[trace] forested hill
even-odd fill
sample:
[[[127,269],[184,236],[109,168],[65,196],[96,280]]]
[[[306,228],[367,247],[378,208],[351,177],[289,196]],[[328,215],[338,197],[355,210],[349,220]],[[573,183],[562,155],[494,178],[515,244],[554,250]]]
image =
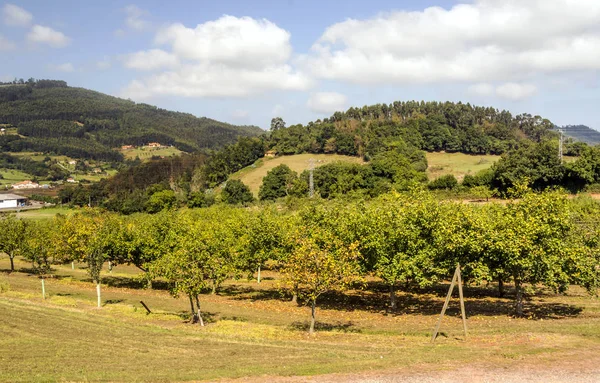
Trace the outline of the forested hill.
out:
[[[461,152],[469,154],[501,154],[517,147],[524,141],[538,142],[557,133],[551,130],[555,127],[550,121],[541,117],[525,114],[514,116],[509,111],[502,111],[489,107],[480,107],[462,103],[409,101],[389,104],[380,104],[349,109],[345,112],[337,112],[329,118],[302,125],[295,125],[285,128],[280,128],[280,124],[274,124],[270,140],[271,148],[282,154],[309,152],[335,153],[370,157],[386,149],[399,139],[424,151],[436,151]]]
[[[589,127],[584,125],[571,125],[562,127],[564,134],[568,137],[570,137],[577,141],[586,143],[590,145],[595,145],[600,144],[600,132]]]
[[[81,88],[69,87],[64,81],[32,79],[21,84],[8,84],[0,86],[0,124],[6,124],[5,128],[16,127],[18,134],[0,136],[0,149],[7,152],[30,151],[51,152],[77,158],[86,158],[104,160],[119,160],[121,155],[113,149],[125,145],[142,145],[151,142],[158,142],[164,145],[173,145],[183,151],[192,152],[218,148],[236,141],[239,136],[252,136],[260,134],[262,130],[254,126],[237,126],[206,118],[198,118],[190,114],[169,111],[146,104],[141,104]]]

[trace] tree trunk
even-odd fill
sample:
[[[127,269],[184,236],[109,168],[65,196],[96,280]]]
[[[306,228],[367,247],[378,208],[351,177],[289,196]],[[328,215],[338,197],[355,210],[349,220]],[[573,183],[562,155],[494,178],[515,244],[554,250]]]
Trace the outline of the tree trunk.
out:
[[[11,272],[15,271],[14,270],[14,257],[13,255],[9,255],[10,261]]]
[[[391,283],[393,284],[390,284],[390,307],[393,311],[394,310],[397,308],[397,304],[395,290],[395,283]]]
[[[46,299],[45,285],[45,281],[44,277],[41,277],[42,292],[43,298],[44,299]]]
[[[112,267],[112,262],[110,261],[108,261],[108,267],[109,273],[112,273],[113,265]]]
[[[502,277],[499,277],[498,283],[498,287],[499,297],[502,298],[504,297],[505,292],[504,287],[504,283]]]
[[[198,319],[198,318],[194,305],[193,299],[191,294],[188,294],[189,299],[190,303],[191,311],[191,318],[190,323],[195,324],[193,323],[197,323]]]
[[[290,302],[297,304],[298,304],[298,285],[295,285],[293,289],[293,294],[292,301]]]
[[[257,274],[257,283],[261,283],[261,267],[259,264]]]
[[[515,278],[516,299],[516,314],[519,318],[523,316],[523,292],[520,280],[516,279]]]
[[[211,294],[214,295],[216,294],[216,283],[213,279],[212,283],[212,287]]]
[[[316,305],[316,299],[314,299],[312,300],[311,309],[311,321],[310,325],[309,334],[314,334],[315,323]]]
[[[195,297],[196,303],[198,320],[199,320],[201,326],[204,327],[204,324],[201,312],[201,309],[199,299],[197,294]]]
[[[100,308],[101,308],[101,293],[100,282],[98,281],[96,281],[97,299],[97,307]]]
[[[73,260],[71,263],[72,269],[73,271],[75,269]]]

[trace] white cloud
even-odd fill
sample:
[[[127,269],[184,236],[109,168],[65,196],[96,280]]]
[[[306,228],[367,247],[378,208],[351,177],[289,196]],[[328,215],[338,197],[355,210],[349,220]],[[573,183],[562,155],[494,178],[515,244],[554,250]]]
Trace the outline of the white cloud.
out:
[[[47,44],[53,47],[57,47],[58,48],[66,46],[70,43],[70,38],[65,35],[61,32],[55,30],[49,27],[38,25],[34,25],[31,30],[27,36],[28,41],[35,43]]]
[[[14,49],[16,46],[13,42],[5,38],[4,36],[0,35],[0,51],[6,51]]]
[[[195,29],[187,28],[181,24],[174,24],[160,31],[156,37],[156,42],[160,44],[171,44],[174,53],[183,58],[195,60],[206,60],[233,65],[254,65],[262,67],[268,65],[285,63],[290,57],[292,49],[290,43],[290,33],[265,19],[258,20],[248,17],[239,18],[225,15],[217,20],[198,25]]]
[[[51,65],[48,67],[52,70],[66,73],[75,71],[75,68],[72,63],[62,63],[64,64],[55,65]]]
[[[137,52],[124,57],[124,66],[131,69],[146,70],[152,70],[177,67],[179,63],[177,56],[168,52],[158,49],[152,49],[150,50]]]
[[[454,82],[480,83],[497,82],[520,82],[536,74],[552,74],[570,71],[600,70],[600,0],[475,0],[449,8],[433,7],[417,12],[396,11],[365,20],[350,19],[330,26],[313,46],[311,54],[303,58],[303,62],[317,77],[361,84],[412,84]],[[490,92],[489,88],[475,86],[472,90]],[[498,92],[504,96],[505,88]],[[525,94],[532,93],[527,88]]]
[[[233,68],[222,65],[215,65],[202,63],[182,66],[178,70],[165,72],[148,77],[142,80],[132,81],[123,93],[124,97],[143,99],[158,95],[165,95],[191,97],[243,97],[273,89],[294,90],[306,90],[311,80],[301,74],[294,72],[292,68],[287,65],[259,70],[240,68]]]
[[[188,97],[242,97],[275,89],[290,90],[307,90],[312,84],[312,80],[306,75],[295,70],[289,63],[292,51],[289,33],[267,20],[257,20],[247,17],[224,16],[214,21],[210,21],[192,28],[188,28],[181,24],[174,24],[161,29],[157,34],[155,39],[156,43],[167,46],[171,51],[156,49],[134,53],[124,62],[131,68],[146,70],[171,67],[171,69],[131,82],[124,92],[124,96],[134,98],[145,98],[157,95],[176,95]]]
[[[310,110],[316,113],[323,114],[331,114],[337,111],[342,111],[346,109],[347,99],[345,95],[339,93],[333,92],[318,92],[312,94],[307,102],[307,105]]]
[[[135,5],[129,5],[123,9],[126,14],[125,25],[130,29],[137,31],[142,31],[149,27],[150,23],[143,18],[149,15],[149,12],[140,8]]]
[[[32,22],[33,18],[32,14],[20,7],[13,4],[5,4],[2,10],[4,22],[5,24],[13,26],[28,26]]]
[[[538,91],[535,85],[529,84],[507,83],[502,85],[501,85],[496,88],[496,94],[500,97],[515,101],[521,100],[532,96]]]
[[[494,94],[495,90],[494,86],[490,84],[486,83],[479,83],[477,84],[471,85],[468,89],[469,93],[480,96],[489,96]]]

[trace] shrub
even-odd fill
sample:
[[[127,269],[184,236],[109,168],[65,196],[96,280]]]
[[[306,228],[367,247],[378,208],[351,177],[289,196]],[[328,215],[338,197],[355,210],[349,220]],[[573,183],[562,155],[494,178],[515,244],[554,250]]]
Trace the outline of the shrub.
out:
[[[448,174],[450,175],[445,175],[438,178],[428,184],[428,188],[433,190],[440,189],[445,189],[449,190],[455,188],[458,184],[458,182],[454,175]]]

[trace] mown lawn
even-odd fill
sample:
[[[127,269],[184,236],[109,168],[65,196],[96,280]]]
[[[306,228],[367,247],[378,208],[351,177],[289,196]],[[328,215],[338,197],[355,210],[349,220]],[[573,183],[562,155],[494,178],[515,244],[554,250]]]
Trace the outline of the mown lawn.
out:
[[[251,165],[230,176],[231,179],[238,179],[248,186],[255,196],[257,196],[264,177],[273,168],[282,164],[286,165],[299,174],[308,169],[309,169],[310,161],[313,158],[315,167],[338,161],[363,164],[364,162],[361,158],[334,154],[314,154],[306,153],[297,155],[281,156],[273,158],[265,157],[257,161]]]
[[[491,167],[493,163],[497,161],[500,157],[495,155],[471,155],[460,153],[430,152],[432,153],[426,153],[428,164],[427,174],[430,180],[432,180],[444,175],[451,174],[461,181],[467,173],[473,175],[480,171]]]
[[[119,150],[124,155],[126,159],[134,159],[138,157],[142,160],[148,160],[155,156],[162,156],[167,157],[181,154],[183,152],[178,149],[174,147],[157,148],[143,147],[138,147],[138,148],[127,150]]]
[[[494,289],[469,287],[465,290],[468,315],[469,339],[463,339],[457,301],[453,300],[441,329],[442,333],[434,345],[430,344],[430,336],[443,302],[446,284],[430,290],[400,293],[398,311],[392,312],[386,309],[386,290],[373,281],[364,289],[344,295],[331,294],[322,298],[317,312],[318,332],[313,338],[307,334],[309,307],[292,304],[287,294],[279,289],[278,274],[267,271],[260,286],[255,281],[241,280],[228,282],[217,295],[201,295],[201,305],[208,325],[204,328],[186,323],[188,302],[184,297],[172,298],[159,281],[154,283],[154,290],[145,289],[136,268],[118,265],[112,272],[103,271],[102,309],[95,308],[95,289],[81,263],[72,271],[70,265],[56,267],[53,278],[48,278],[45,286],[50,298],[42,300],[39,278],[27,273],[28,264],[17,258],[17,272],[8,274],[8,258],[0,254],[0,292],[0,320],[0,381],[180,381],[254,377],[270,380],[277,376],[310,375],[338,372],[348,373],[384,369],[436,371],[446,367],[486,361],[500,367],[523,363],[541,367],[582,358],[596,358],[600,349],[600,303],[576,287],[566,296],[558,296],[540,291],[527,302],[528,319],[512,318],[512,300],[495,298]],[[139,301],[144,301],[154,313],[147,316]]]

